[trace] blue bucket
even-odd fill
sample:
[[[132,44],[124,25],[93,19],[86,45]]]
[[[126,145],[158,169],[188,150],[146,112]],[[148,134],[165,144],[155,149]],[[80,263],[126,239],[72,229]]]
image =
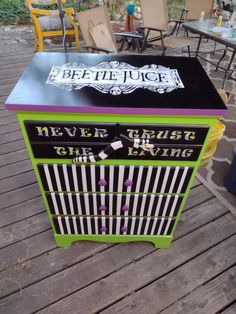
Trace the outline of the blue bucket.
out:
[[[128,15],[133,15],[135,10],[135,5],[133,4],[128,4],[126,8],[127,8],[127,11]]]

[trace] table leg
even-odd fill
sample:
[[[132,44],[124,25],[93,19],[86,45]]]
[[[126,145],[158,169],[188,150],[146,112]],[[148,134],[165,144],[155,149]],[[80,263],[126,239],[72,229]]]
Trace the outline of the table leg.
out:
[[[202,35],[200,35],[197,47],[196,51],[196,55],[195,55],[197,58],[199,51],[202,38]]]

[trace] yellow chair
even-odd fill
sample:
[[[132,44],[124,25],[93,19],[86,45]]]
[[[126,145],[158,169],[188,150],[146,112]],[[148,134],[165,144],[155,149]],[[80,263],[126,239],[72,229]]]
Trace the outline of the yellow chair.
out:
[[[57,5],[57,0],[25,0],[25,4],[29,10],[30,15],[34,25],[34,51],[44,51],[44,38],[63,36],[62,28],[58,10],[45,9],[45,5]],[[73,8],[63,8],[65,14],[63,19],[65,27],[65,35],[69,37],[74,36],[77,50],[80,51],[80,45],[78,27],[74,21],[73,16],[75,13]],[[66,0],[62,0],[61,3],[66,3]],[[43,8],[37,8],[42,6],[43,4]]]

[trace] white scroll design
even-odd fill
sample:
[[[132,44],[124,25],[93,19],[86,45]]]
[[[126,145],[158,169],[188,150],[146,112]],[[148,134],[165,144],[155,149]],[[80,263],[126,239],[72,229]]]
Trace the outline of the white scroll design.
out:
[[[141,67],[135,67],[124,62],[112,61],[110,62],[103,62],[93,66],[89,66],[84,64],[72,63],[52,67],[47,80],[46,83],[68,91],[77,90],[86,87],[92,87],[101,92],[106,94],[108,93],[112,95],[128,94],[139,88],[145,89],[162,94],[163,93],[167,93],[179,88],[185,88],[181,80],[177,69],[171,69],[160,65],[152,64]]]

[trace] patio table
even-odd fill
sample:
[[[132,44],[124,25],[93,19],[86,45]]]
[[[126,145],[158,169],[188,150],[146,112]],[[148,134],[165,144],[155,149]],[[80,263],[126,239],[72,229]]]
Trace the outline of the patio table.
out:
[[[216,28],[216,19],[208,19],[202,22],[198,21],[188,21],[183,23],[183,28],[192,33],[199,34],[199,39],[196,51],[196,57],[197,57],[216,66],[216,72],[218,68],[224,71],[225,73],[222,86],[223,90],[227,79],[232,78],[232,75],[235,70],[235,66],[233,63],[236,51],[236,38],[230,38],[230,29],[227,23],[223,22],[221,27]],[[204,53],[200,51],[201,41],[202,43],[202,38],[212,39],[215,43],[219,43],[225,45],[224,51],[222,56],[217,63],[214,62],[204,57]],[[221,61],[225,58],[226,52],[230,52],[232,53],[229,61],[226,67],[220,65]]]

